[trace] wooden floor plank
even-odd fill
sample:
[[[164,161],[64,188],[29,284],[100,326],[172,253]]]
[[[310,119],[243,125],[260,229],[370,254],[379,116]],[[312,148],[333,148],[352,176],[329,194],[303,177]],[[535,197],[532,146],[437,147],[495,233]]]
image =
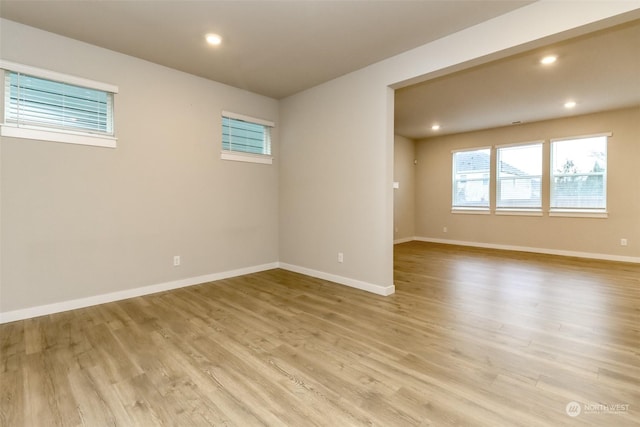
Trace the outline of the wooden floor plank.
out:
[[[109,382],[103,383],[88,369],[72,369],[69,373],[69,380],[71,387],[74,400],[76,403],[78,412],[82,425],[89,426],[107,426],[130,425],[131,420],[122,404],[117,400],[112,392],[112,386]]]
[[[68,312],[0,325],[0,425],[13,427],[32,426],[230,425],[361,426],[640,426],[640,269],[639,265],[414,242],[395,245],[394,257],[396,294],[384,297],[279,269]],[[584,411],[574,418],[567,415],[566,406],[576,400]],[[611,411],[607,405],[617,405],[625,410]]]
[[[25,410],[24,376],[21,372],[12,370],[10,371],[0,372],[0,426],[19,426],[26,425]]]

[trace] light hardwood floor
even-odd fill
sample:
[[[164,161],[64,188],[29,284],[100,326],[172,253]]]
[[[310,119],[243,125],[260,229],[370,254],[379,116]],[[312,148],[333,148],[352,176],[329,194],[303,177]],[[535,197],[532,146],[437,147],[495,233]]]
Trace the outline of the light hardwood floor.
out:
[[[289,272],[276,270],[39,318],[0,325],[0,425],[5,426],[156,426],[252,425],[325,426],[373,425],[386,426],[640,426],[640,266],[412,242],[395,246],[395,296],[382,297]],[[577,401],[583,412],[574,418],[566,414],[567,403]]]

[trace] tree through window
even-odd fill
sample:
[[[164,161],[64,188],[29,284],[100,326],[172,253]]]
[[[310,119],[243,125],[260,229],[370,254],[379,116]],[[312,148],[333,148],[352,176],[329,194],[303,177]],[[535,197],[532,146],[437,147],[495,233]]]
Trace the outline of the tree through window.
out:
[[[607,206],[606,193],[607,163],[607,135],[596,135],[598,136],[581,137],[559,140],[552,140],[551,147],[551,193],[550,208],[560,210],[590,210],[605,211]]]

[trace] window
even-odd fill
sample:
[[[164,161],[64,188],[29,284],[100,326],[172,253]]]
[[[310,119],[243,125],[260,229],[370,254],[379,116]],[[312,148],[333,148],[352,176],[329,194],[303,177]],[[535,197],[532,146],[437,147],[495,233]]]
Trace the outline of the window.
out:
[[[607,144],[607,138],[610,134],[551,140],[551,193],[550,204],[551,212],[606,212]]]
[[[453,181],[452,208],[464,210],[484,210],[488,211],[490,202],[489,198],[490,172],[490,148],[481,148],[481,149],[458,151],[453,152]]]
[[[544,145],[540,142],[531,144],[497,147],[497,178],[496,205],[497,209],[531,210],[529,209],[541,210],[542,147]]]
[[[241,161],[272,164],[271,149],[271,129],[274,125],[273,122],[249,117],[229,112],[223,112],[222,117],[222,154],[221,159]]]
[[[3,136],[92,145],[115,147],[113,116],[113,97],[117,89],[113,86],[22,65],[3,62],[4,76],[4,114],[1,132]]]

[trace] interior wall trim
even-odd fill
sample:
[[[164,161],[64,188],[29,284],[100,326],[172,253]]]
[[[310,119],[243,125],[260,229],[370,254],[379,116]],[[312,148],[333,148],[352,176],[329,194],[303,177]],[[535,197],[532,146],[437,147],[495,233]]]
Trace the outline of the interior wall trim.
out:
[[[385,296],[392,295],[395,291],[395,286],[393,285],[387,286],[374,284],[325,272],[285,263],[279,263],[279,267],[286,270],[325,280],[333,282],[380,295]]]
[[[508,245],[477,242],[464,241],[424,237],[415,236],[412,240],[453,245],[465,246],[512,251],[527,252],[561,256],[582,258],[611,261],[634,263],[640,263],[640,257],[626,256],[607,254],[586,252],[541,248],[522,246]]]
[[[141,287],[59,302],[5,312],[0,312],[0,324],[68,311],[127,299],[156,293],[220,280],[278,268],[333,282],[387,297],[395,292],[395,286],[381,286],[362,281],[285,263],[274,262],[216,273],[187,278]]]
[[[97,295],[49,304],[25,308],[6,312],[0,312],[0,324],[21,320],[78,309],[151,294],[229,278],[268,270],[278,268],[278,262],[264,264],[222,272],[204,275],[156,284]]]

